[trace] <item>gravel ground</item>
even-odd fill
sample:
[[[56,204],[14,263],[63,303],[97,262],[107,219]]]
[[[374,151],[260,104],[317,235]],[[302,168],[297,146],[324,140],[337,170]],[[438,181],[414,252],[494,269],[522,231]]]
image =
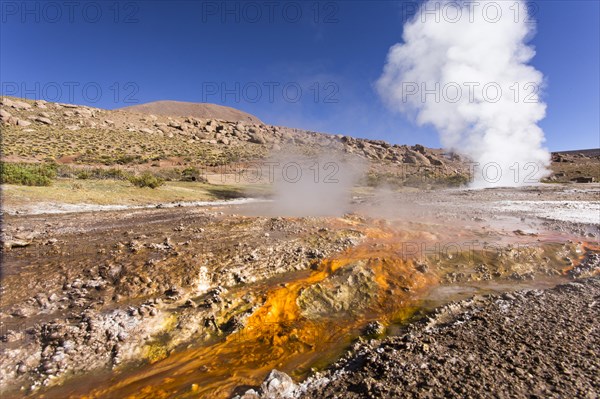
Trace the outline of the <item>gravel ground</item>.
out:
[[[327,371],[311,378],[295,390],[295,396],[305,398],[388,398],[395,397],[430,398],[450,397],[461,398],[598,398],[600,391],[600,333],[597,320],[600,315],[600,276],[558,286],[548,290],[531,290],[475,298],[442,307],[427,319],[412,325],[405,335],[388,338],[382,341],[371,340],[356,343],[350,352]]]

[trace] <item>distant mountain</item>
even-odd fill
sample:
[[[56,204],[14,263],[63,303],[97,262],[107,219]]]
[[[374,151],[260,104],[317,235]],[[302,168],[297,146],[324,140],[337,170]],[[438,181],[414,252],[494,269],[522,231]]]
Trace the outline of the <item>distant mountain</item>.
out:
[[[186,117],[190,116],[203,119],[219,119],[232,122],[239,121],[255,124],[262,124],[261,120],[255,116],[234,108],[208,103],[199,103],[175,101],[165,101],[158,101],[120,108],[125,111],[148,114],[177,117]]]
[[[600,156],[600,148],[596,148],[594,149],[586,149],[576,150],[560,151],[556,151],[552,153],[555,154],[561,154],[574,155],[583,154],[584,156],[591,157],[596,157]]]

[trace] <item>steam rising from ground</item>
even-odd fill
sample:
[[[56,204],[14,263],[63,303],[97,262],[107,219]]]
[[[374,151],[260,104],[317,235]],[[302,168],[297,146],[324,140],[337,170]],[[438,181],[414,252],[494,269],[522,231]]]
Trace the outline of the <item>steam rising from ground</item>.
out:
[[[542,147],[544,136],[537,124],[545,115],[546,105],[539,100],[539,90],[543,82],[543,75],[528,63],[536,52],[526,44],[533,34],[535,26],[527,14],[527,4],[523,1],[468,1],[430,0],[422,4],[414,17],[404,25],[403,42],[391,47],[383,73],[376,85],[379,94],[390,107],[414,118],[419,125],[432,124],[439,132],[443,146],[473,159],[473,186],[513,186],[534,183],[546,175],[550,157],[548,151]]]
[[[274,156],[271,162],[274,166],[274,200],[270,205],[270,213],[282,216],[340,216],[349,211],[352,197],[351,189],[363,174],[365,165],[356,160],[352,161],[339,155],[333,154],[321,154],[313,156],[307,156],[287,153]]]

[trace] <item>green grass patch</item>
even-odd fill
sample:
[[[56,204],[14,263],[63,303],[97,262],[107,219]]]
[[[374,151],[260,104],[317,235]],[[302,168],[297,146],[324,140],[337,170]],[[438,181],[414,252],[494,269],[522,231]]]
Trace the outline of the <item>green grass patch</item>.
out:
[[[56,178],[57,172],[57,165],[48,163],[42,164],[18,163],[8,163],[2,162],[0,165],[0,183],[5,184],[11,184],[31,186],[50,186],[52,183],[52,179]]]
[[[148,187],[153,189],[159,187],[163,185],[165,181],[163,178],[156,176],[149,172],[145,172],[138,176],[131,176],[128,178],[129,182],[136,186],[141,188]]]

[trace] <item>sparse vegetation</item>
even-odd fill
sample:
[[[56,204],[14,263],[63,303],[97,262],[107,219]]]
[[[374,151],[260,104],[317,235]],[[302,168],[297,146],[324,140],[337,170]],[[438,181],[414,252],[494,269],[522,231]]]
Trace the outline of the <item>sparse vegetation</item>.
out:
[[[39,164],[17,163],[8,163],[0,162],[1,176],[0,182],[3,184],[13,184],[31,186],[50,186],[53,180],[56,176],[57,169],[55,164]]]
[[[457,174],[459,173],[451,175],[438,177],[435,182],[437,186],[452,187],[461,187],[467,185],[469,182],[469,177],[464,174]]]
[[[193,167],[189,167],[182,170],[181,175],[181,181],[197,181],[201,178],[200,173],[200,172],[197,168]]]
[[[128,179],[132,184],[138,187],[148,187],[154,189],[163,185],[165,181],[163,178],[156,176],[149,172],[145,172],[138,176],[130,176]]]
[[[67,166],[59,166],[58,171],[59,177],[65,177],[70,178],[74,177],[81,180],[94,179],[104,180],[108,179],[113,180],[125,180],[130,176],[127,172],[121,169],[115,168],[74,168]]]

